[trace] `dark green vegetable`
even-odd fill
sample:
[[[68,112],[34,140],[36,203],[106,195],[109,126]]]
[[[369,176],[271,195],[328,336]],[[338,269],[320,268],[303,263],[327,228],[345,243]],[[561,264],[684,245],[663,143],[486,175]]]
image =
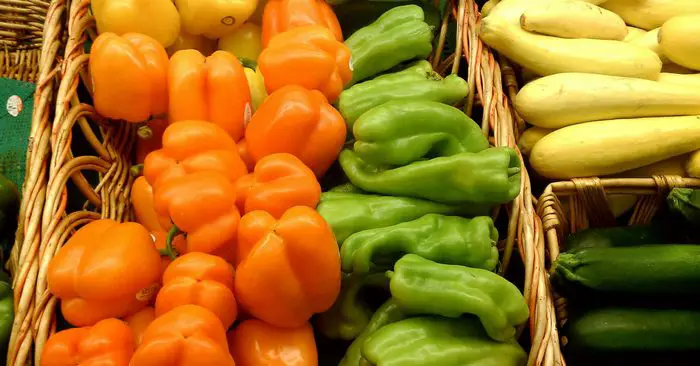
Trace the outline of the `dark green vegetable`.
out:
[[[592,352],[609,351],[661,351],[684,350],[700,350],[700,311],[680,310],[638,309],[630,308],[605,308],[591,311],[569,320],[567,331],[568,347]],[[672,361],[666,365],[673,365]]]
[[[389,324],[405,319],[406,315],[398,304],[393,299],[389,299],[373,314],[367,325],[362,332],[352,343],[348,348],[345,355],[338,366],[360,366],[364,360],[362,356],[362,348],[365,344],[365,340],[381,328]]]
[[[693,225],[700,228],[700,190],[684,188],[676,188],[672,190],[667,199],[669,205],[672,211],[676,212],[681,215]]]
[[[561,254],[553,266],[554,280],[565,287],[574,288],[581,286],[592,290],[616,293],[647,294],[684,294],[697,293],[700,288],[700,245],[675,245],[669,244],[632,247],[591,248]]]
[[[588,248],[598,248],[632,246],[636,246],[654,244],[663,244],[667,241],[663,228],[655,225],[645,225],[643,226],[613,227],[609,228],[593,228],[580,231],[572,234],[567,238],[566,245],[567,251],[571,251]]]

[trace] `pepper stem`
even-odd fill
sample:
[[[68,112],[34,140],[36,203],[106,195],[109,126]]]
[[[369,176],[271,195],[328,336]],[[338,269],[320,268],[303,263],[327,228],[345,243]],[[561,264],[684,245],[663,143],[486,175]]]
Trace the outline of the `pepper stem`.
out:
[[[172,243],[175,237],[184,233],[174,224],[168,233],[166,240],[166,248],[160,250],[161,255],[166,256],[172,259],[176,259],[178,255],[177,251],[173,248]]]
[[[144,140],[147,140],[153,137],[153,132],[151,128],[146,124],[142,124],[144,125],[139,126],[137,130],[137,133],[138,137]]]
[[[140,177],[142,174],[143,176],[144,165],[142,164],[138,164],[132,166],[129,171],[131,176],[135,178]]]
[[[251,70],[255,70],[257,66],[256,62],[253,60],[246,58],[239,58],[239,60],[243,67],[253,69]]]

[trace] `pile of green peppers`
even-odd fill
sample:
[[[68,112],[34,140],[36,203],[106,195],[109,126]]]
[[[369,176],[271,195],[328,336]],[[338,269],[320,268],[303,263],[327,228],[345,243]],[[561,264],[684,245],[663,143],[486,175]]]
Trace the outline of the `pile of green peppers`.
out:
[[[388,10],[374,22],[351,35],[346,42],[352,52],[353,82],[340,96],[337,106],[347,123],[351,139],[337,159],[348,182],[323,193],[317,210],[331,226],[339,244],[344,275],[341,294],[332,308],[317,318],[316,326],[326,337],[352,341],[342,361],[341,366],[379,365],[384,366],[438,365],[443,366],[475,364],[489,366],[525,365],[528,356],[515,339],[516,328],[527,321],[529,314],[525,299],[517,287],[494,272],[499,260],[497,245],[499,235],[489,214],[495,206],[509,202],[520,193],[520,160],[513,149],[491,147],[479,126],[455,106],[467,96],[467,82],[457,75],[439,76],[425,59],[432,52],[433,28],[425,24],[423,10],[417,5],[404,5]],[[369,289],[385,297],[374,304],[361,294]]]

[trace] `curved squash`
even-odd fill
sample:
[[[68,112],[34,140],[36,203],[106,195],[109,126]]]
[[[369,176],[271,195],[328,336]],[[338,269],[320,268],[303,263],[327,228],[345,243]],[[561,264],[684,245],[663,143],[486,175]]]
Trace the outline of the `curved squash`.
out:
[[[521,27],[525,30],[531,32],[565,38],[583,38],[617,40],[624,40],[628,31],[625,23],[619,16],[614,13],[583,1],[567,0],[533,5],[523,12],[520,18]]]
[[[700,14],[676,16],[662,25],[658,38],[661,50],[671,61],[681,66],[695,70],[700,70]]]
[[[650,30],[659,27],[668,20],[678,15],[700,13],[700,1],[696,0],[608,0],[600,6],[614,12],[623,18],[627,24],[644,29]]]

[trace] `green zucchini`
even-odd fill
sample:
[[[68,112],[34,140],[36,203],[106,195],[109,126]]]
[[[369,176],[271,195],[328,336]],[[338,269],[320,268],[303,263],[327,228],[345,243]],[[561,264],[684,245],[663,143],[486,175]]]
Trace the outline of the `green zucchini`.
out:
[[[598,291],[637,294],[678,294],[697,293],[700,288],[700,245],[677,245],[669,244],[632,247],[589,248],[572,252],[562,253],[552,266],[553,278],[559,284],[571,288],[581,287]]]
[[[665,243],[667,239],[663,229],[659,226],[647,225],[639,226],[600,228],[595,228],[583,230],[572,234],[567,238],[566,243],[567,251],[571,251],[588,248],[635,246]]]
[[[567,346],[576,349],[596,352],[605,351],[663,351],[700,350],[700,312],[691,310],[669,310],[622,308],[604,308],[587,312],[579,317],[570,319],[566,333],[568,342]]]

